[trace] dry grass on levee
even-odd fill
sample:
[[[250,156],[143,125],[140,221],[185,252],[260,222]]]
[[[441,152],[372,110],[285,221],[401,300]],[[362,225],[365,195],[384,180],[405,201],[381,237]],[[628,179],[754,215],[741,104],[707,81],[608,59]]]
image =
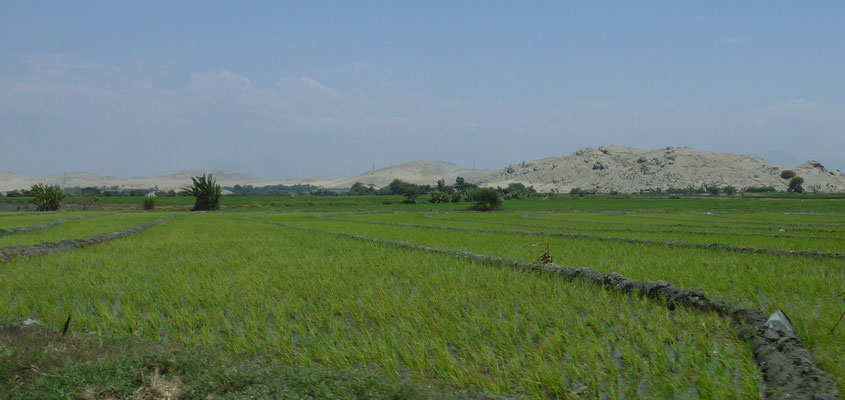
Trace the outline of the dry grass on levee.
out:
[[[19,319],[34,315],[56,327],[73,314],[75,329],[133,335],[187,345],[220,348],[242,357],[269,356],[277,363],[335,369],[362,368],[425,385],[474,392],[486,392],[542,398],[574,395],[675,397],[740,398],[757,397],[757,373],[747,344],[738,339],[732,323],[719,317],[680,308],[670,312],[666,306],[634,296],[611,292],[583,282],[566,282],[556,277],[461,261],[451,257],[383,246],[244,220],[235,214],[201,214],[172,220],[146,232],[116,242],[72,252],[6,263],[2,268],[5,279],[0,282],[0,306]]]

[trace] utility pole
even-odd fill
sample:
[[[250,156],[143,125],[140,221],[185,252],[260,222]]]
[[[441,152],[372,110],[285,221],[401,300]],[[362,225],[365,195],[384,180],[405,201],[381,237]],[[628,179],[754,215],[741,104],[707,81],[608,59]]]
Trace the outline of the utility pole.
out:
[[[473,157],[472,164],[472,168],[474,171],[476,167],[475,166],[475,160]]]
[[[372,165],[372,169],[371,174],[375,175],[374,174],[375,164],[373,161]]]

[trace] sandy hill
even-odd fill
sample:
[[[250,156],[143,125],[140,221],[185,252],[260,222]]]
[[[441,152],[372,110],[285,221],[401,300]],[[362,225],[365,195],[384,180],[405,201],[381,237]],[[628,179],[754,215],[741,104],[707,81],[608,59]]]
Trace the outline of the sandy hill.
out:
[[[434,185],[438,179],[444,179],[451,184],[458,175],[468,179],[490,173],[490,170],[476,170],[464,168],[452,163],[437,161],[412,161],[379,169],[350,177],[337,179],[319,178],[298,178],[275,180],[269,180],[249,175],[222,171],[210,171],[221,186],[232,186],[236,184],[252,186],[309,184],[325,188],[349,188],[356,182],[382,187],[388,185],[392,180],[397,179],[413,183]],[[64,172],[41,177],[29,177],[6,171],[0,171],[0,191],[7,191],[19,189],[26,189],[37,183],[59,184],[64,187],[117,186],[122,189],[149,188],[157,186],[162,190],[178,189],[189,184],[192,176],[200,175],[207,171],[195,170],[187,170],[168,175],[131,178],[112,177],[85,172]]]
[[[26,189],[37,183],[58,184],[64,187],[88,187],[117,186],[122,189],[145,188],[151,188],[157,186],[162,190],[177,189],[190,184],[192,176],[199,176],[205,171],[195,170],[187,170],[168,175],[133,178],[112,177],[86,172],[66,172],[53,174],[42,177],[29,177],[6,171],[0,171],[0,191],[6,191],[20,189]],[[261,184],[267,180],[244,174],[221,171],[211,171],[218,183],[224,186],[230,186],[236,184]]]
[[[566,156],[559,156],[523,162],[472,180],[483,186],[505,186],[513,182],[522,183],[543,191],[554,189],[565,193],[575,187],[602,192],[616,191],[626,193],[638,192],[642,190],[715,186],[723,187],[730,185],[740,189],[752,186],[772,186],[779,190],[786,190],[788,181],[779,177],[783,170],[792,170],[805,179],[803,186],[807,191],[830,192],[845,192],[845,174],[839,171],[829,171],[815,160],[796,167],[773,164],[759,158],[735,154],[700,151],[687,147],[669,147],[653,150],[646,150],[610,145],[595,149],[588,147]]]
[[[453,163],[438,161],[412,161],[366,172],[352,177],[322,181],[315,181],[311,184],[327,188],[350,188],[356,181],[368,185],[374,185],[380,187],[386,186],[396,178],[410,183],[435,185],[437,180],[443,179],[449,184],[453,183],[458,175],[468,179],[487,174],[492,171],[465,168]]]

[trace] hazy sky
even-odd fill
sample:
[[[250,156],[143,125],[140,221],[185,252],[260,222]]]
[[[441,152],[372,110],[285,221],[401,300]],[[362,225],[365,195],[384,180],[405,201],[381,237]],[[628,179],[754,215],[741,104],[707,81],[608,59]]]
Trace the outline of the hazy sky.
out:
[[[0,2],[0,169],[36,176],[70,169],[122,176],[154,175],[192,168],[232,170],[272,178],[307,176],[346,177],[376,167],[417,159],[444,160],[481,168],[499,168],[520,161],[570,153],[582,147],[615,144],[639,147],[691,146],[699,149],[771,156],[777,161],[817,159],[830,169],[845,167],[845,2],[749,1],[705,2],[431,1],[339,2],[79,1],[5,1]]]

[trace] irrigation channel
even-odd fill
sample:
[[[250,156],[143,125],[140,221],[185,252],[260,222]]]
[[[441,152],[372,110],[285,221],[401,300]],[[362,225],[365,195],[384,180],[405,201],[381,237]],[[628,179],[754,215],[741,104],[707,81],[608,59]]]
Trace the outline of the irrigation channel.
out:
[[[551,263],[539,264],[454,250],[430,247],[402,241],[374,238],[355,234],[331,231],[273,221],[253,220],[263,214],[247,216],[243,219],[299,230],[344,237],[375,243],[434,253],[450,255],[490,265],[516,268],[527,271],[556,274],[567,280],[582,279],[611,290],[642,295],[652,299],[663,300],[670,308],[679,305],[703,312],[715,312],[730,319],[738,325],[743,336],[752,346],[755,361],[763,377],[763,398],[782,399],[788,398],[839,399],[839,389],[830,375],[815,364],[809,352],[801,346],[800,340],[790,330],[767,325],[768,315],[760,309],[747,309],[736,307],[726,302],[709,299],[700,289],[683,289],[663,280],[643,282],[630,279],[615,273],[606,274],[587,267],[568,267]]]

